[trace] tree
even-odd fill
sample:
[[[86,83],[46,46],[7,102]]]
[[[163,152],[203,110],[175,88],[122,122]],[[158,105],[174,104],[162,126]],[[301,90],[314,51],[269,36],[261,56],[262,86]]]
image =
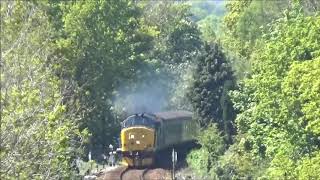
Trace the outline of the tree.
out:
[[[269,160],[270,166],[267,174],[272,178],[280,178],[285,174],[289,177],[297,178],[297,174],[296,169],[298,164],[304,156],[309,156],[319,149],[319,143],[318,136],[315,130],[317,126],[314,120],[315,117],[319,118],[319,112],[314,110],[318,107],[318,98],[311,98],[302,94],[314,93],[318,90],[313,90],[318,81],[311,77],[317,77],[318,69],[317,57],[319,56],[319,19],[317,15],[308,17],[302,12],[300,4],[295,4],[294,9],[285,11],[285,16],[272,24],[270,28],[272,33],[265,35],[262,41],[264,46],[252,54],[253,62],[252,76],[245,80],[240,87],[240,91],[235,91],[232,97],[236,108],[240,111],[236,120],[239,132],[247,135],[247,140],[252,148],[250,152],[261,158]],[[310,115],[309,110],[313,111],[313,115]],[[312,125],[315,129],[311,128]]]
[[[224,153],[226,146],[224,142],[223,135],[222,137],[221,133],[214,124],[210,124],[198,137],[199,143],[202,147],[200,149],[192,151],[188,156],[187,161],[191,168],[193,168],[202,178],[217,177],[214,173],[214,169],[213,168],[217,165],[219,157],[220,156]]]
[[[201,47],[202,43],[200,39],[200,34],[195,23],[190,20],[190,7],[183,3],[172,2],[168,1],[164,2],[150,2],[142,1],[137,3],[141,10],[141,16],[139,19],[139,31],[146,33],[151,37],[149,48],[143,54],[143,61],[136,61],[133,67],[137,74],[130,83],[122,83],[121,92],[117,95],[117,99],[132,99],[132,97],[139,97],[141,104],[133,102],[132,104],[149,107],[144,109],[151,112],[168,109],[184,109],[189,108],[185,98],[185,87],[190,81],[182,81],[186,73],[190,71],[192,64],[193,58],[198,52]],[[124,105],[129,104],[122,100]],[[150,99],[158,99],[151,102]]]
[[[211,16],[208,16],[204,19],[198,22],[198,24],[202,34],[202,39],[207,42],[213,42],[217,40],[221,33],[220,26],[221,22],[220,18],[219,18],[214,15],[209,15]]]
[[[197,23],[199,29],[201,33],[201,37],[203,41],[209,42],[213,42],[221,38],[222,38],[222,34],[221,27],[223,16],[225,15],[226,11],[225,6],[225,2],[223,1],[188,1],[188,2],[191,6],[190,10],[192,14],[192,20]]]
[[[228,63],[224,54],[218,44],[210,45],[206,45],[203,52],[197,59],[197,65],[194,74],[194,79],[188,96],[192,104],[195,113],[198,118],[199,122],[202,127],[206,127],[210,123],[216,123],[219,130],[223,131],[225,135],[229,135],[233,133],[232,130],[232,121],[234,116],[231,103],[229,102],[227,92],[232,88],[233,84],[233,76],[232,71]]]
[[[1,7],[1,51],[1,130],[1,146],[0,153],[1,163],[0,174],[1,179],[66,179],[73,178],[75,174],[74,170],[71,166],[74,157],[81,153],[80,145],[84,142],[86,133],[78,130],[77,123],[74,116],[66,112],[66,104],[63,103],[63,90],[62,86],[63,82],[56,76],[52,70],[53,64],[50,63],[54,49],[52,37],[54,33],[52,26],[48,21],[48,17],[45,10],[47,5],[39,3],[16,1],[2,2]]]
[[[154,42],[153,58],[159,59],[161,61],[167,64],[179,64],[191,60],[194,55],[201,47],[202,43],[200,37],[200,33],[195,23],[191,21],[190,6],[184,3],[179,3],[167,1],[155,3],[153,2],[143,7],[144,11],[142,20],[146,26],[154,29],[157,33]]]
[[[78,114],[83,120],[81,123],[81,129],[88,128],[92,136],[86,150],[93,149],[99,150],[109,144],[116,142],[116,138],[111,138],[116,136],[120,127],[119,121],[115,118],[110,109],[112,105],[112,99],[116,88],[120,83],[124,79],[134,75],[134,71],[132,71],[132,64],[136,63],[143,55],[143,50],[139,50],[148,42],[148,39],[144,40],[148,36],[143,36],[143,33],[138,32],[138,11],[134,3],[130,1],[114,1],[78,1],[68,5],[66,8],[62,9],[63,26],[64,28],[62,34],[57,42],[59,48],[56,52],[57,55],[61,55],[65,58],[56,64],[61,68],[57,70],[62,78],[70,79],[76,82],[76,88],[72,91],[77,95],[74,95],[74,101],[79,102],[79,110]]]
[[[235,53],[235,61],[248,61],[251,67],[245,69],[249,74],[244,75],[240,78],[238,89],[230,92],[234,108],[239,112],[236,119],[237,133],[234,139],[234,143],[222,154],[211,168],[211,177],[221,179],[318,179],[319,163],[315,162],[319,159],[320,142],[319,137],[319,125],[320,111],[319,96],[320,92],[319,85],[319,40],[320,34],[319,27],[319,14],[314,12],[317,7],[317,3],[311,1],[291,1],[287,4],[279,1],[234,1],[229,3],[229,13],[224,20],[227,27],[227,36],[223,43],[229,54],[231,48]],[[192,155],[191,165],[196,164],[205,170],[206,163],[197,152]],[[203,98],[198,104],[211,104]],[[209,155],[202,147],[202,153]],[[202,78],[207,76],[198,75]],[[270,12],[265,10],[271,8]],[[194,167],[197,171],[200,168]]]
[[[249,0],[245,0],[243,1],[231,1],[227,2],[226,7],[228,11],[224,17],[222,27],[221,27],[223,34],[221,38],[221,42],[228,53],[227,53],[231,60],[231,64],[233,68],[238,79],[243,79],[251,73],[251,69],[252,63],[250,60],[251,54],[262,45],[259,41],[263,34],[269,32],[268,24],[277,19],[283,14],[281,14],[287,7],[288,9],[289,3],[286,1],[267,1],[263,0],[259,1]]]

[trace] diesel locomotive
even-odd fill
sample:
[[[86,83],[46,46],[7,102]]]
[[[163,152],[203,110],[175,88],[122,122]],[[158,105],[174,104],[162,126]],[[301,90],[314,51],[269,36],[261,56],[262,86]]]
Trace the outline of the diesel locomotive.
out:
[[[185,144],[196,140],[195,139],[197,128],[197,123],[192,120],[192,113],[187,111],[172,111],[168,112],[162,112],[153,114],[147,113],[137,114],[130,116],[122,122],[121,135],[120,134],[122,161],[125,165],[132,167],[144,167],[154,165],[155,157],[160,151],[167,149],[171,149],[177,146]]]

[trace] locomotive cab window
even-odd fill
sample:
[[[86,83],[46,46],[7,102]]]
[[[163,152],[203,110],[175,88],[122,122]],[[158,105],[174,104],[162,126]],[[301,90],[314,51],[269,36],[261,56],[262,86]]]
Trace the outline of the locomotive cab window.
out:
[[[137,116],[132,116],[126,119],[122,124],[122,128],[126,128],[136,126],[144,126],[152,128],[155,128],[155,122],[149,118],[147,117],[143,117],[136,115]]]

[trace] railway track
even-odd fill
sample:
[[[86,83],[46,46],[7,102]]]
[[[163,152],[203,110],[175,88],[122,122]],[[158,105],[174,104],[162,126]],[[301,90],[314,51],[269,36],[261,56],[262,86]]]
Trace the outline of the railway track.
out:
[[[170,172],[170,171],[165,169],[159,168],[152,168],[138,169],[134,169],[123,166],[113,169],[114,170],[105,171],[103,174],[99,175],[98,180],[167,180],[171,179]]]
[[[147,180],[145,179],[145,175],[149,170],[149,168],[147,168],[143,170],[141,176],[140,175],[140,180]]]
[[[120,180],[124,180],[124,174],[130,170],[129,167],[127,167],[122,171],[120,173]]]
[[[103,174],[98,177],[98,180],[120,180],[124,179],[122,178],[125,173],[129,170],[128,167],[123,166],[121,167],[116,168],[112,170],[110,170],[108,171],[103,173]]]
[[[146,180],[146,177],[145,176],[150,169],[149,168],[141,169],[134,169],[126,168],[125,170],[121,172],[120,176],[120,180],[127,180],[131,179],[142,180]]]

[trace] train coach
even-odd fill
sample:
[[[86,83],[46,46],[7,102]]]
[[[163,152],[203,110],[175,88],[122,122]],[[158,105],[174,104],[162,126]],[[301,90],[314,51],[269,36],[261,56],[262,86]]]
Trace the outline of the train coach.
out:
[[[196,132],[198,128],[196,122],[192,120],[192,113],[187,111],[170,111],[168,112],[163,112],[152,114],[147,113],[137,114],[130,116],[122,122],[121,135],[120,134],[121,142],[121,151],[123,163],[131,167],[144,167],[153,165],[157,154],[161,151],[185,144],[195,141]]]

